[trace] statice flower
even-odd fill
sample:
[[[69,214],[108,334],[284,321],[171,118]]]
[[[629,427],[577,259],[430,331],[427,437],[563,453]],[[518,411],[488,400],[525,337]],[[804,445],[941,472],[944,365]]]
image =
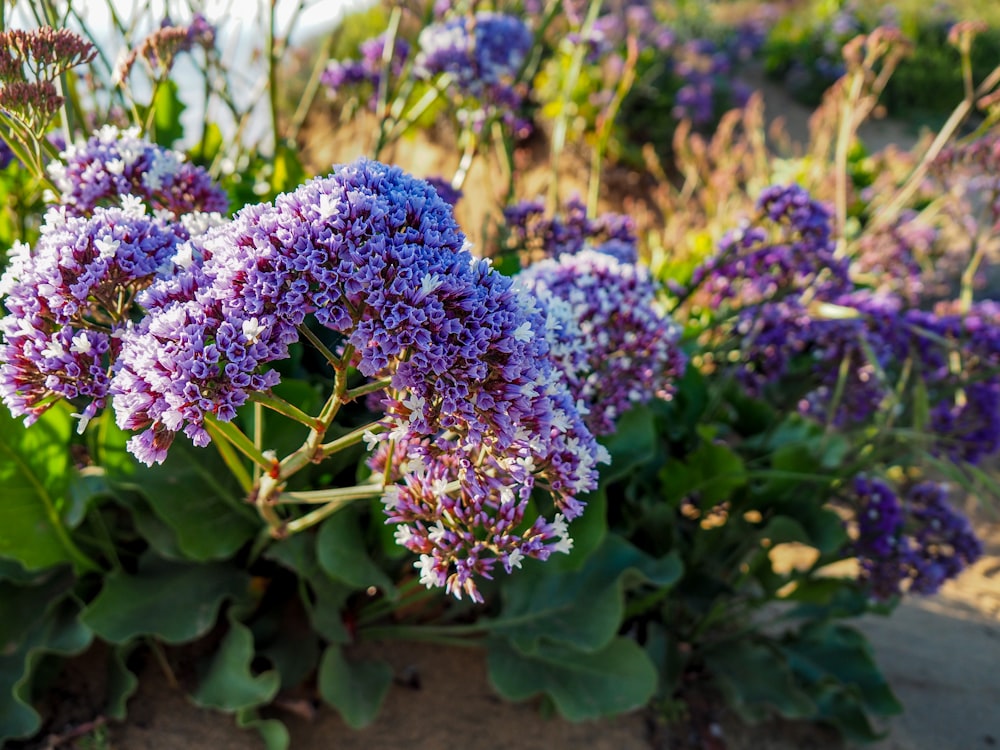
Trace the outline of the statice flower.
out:
[[[546,259],[532,265],[518,275],[517,280],[536,296],[548,313],[547,334],[550,340],[551,356],[568,381],[571,395],[588,410],[584,420],[596,435],[612,434],[617,420],[625,411],[656,398],[671,398],[676,380],[683,374],[686,360],[678,345],[680,330],[663,311],[657,301],[657,287],[647,269],[598,250],[585,249],[575,254],[565,254],[556,259]]]
[[[146,216],[144,207],[137,201],[125,201],[125,208],[96,208],[92,217],[69,217],[57,209],[50,210],[36,247],[17,246],[0,281],[0,295],[8,312],[0,321],[0,397],[14,415],[24,416],[28,425],[60,398],[80,402],[80,429],[105,406],[108,397],[112,367],[120,349],[120,336],[133,310],[135,294],[149,283],[167,264],[186,235],[183,228]]]
[[[168,18],[164,19],[160,27],[148,36],[136,47],[124,55],[114,72],[114,80],[119,83],[128,78],[136,61],[143,60],[154,78],[161,78],[170,73],[178,54],[192,51],[197,45],[207,50],[214,46],[216,33],[215,28],[200,14],[195,14],[190,24],[184,25],[176,25]]]
[[[596,487],[596,463],[606,455],[583,424],[566,387],[551,364],[534,301],[467,249],[449,207],[429,184],[378,162],[360,160],[277,198],[273,204],[245,207],[229,224],[211,230],[187,244],[204,262],[190,264],[194,281],[175,276],[148,289],[140,300],[150,313],[125,333],[112,389],[118,423],[124,429],[141,430],[128,447],[144,463],[162,461],[176,433],[183,430],[197,445],[207,443],[206,416],[229,421],[252,392],[266,390],[279,381],[268,363],[285,358],[307,316],[342,336],[342,349],[362,376],[386,380],[384,431],[369,436],[372,449],[407,454],[406,466],[386,492],[386,513],[408,548],[420,553],[423,581],[476,597],[473,575],[488,575],[498,560],[507,568],[524,556],[545,557],[562,539],[543,521],[529,537],[514,534],[534,487],[547,489],[567,521],[583,510],[578,496]]]
[[[829,208],[812,198],[805,189],[797,185],[766,187],[757,200],[758,218],[744,220],[737,230],[727,233],[719,243],[717,253],[693,273],[692,285],[699,288],[705,306],[714,309],[737,309],[759,304],[777,297],[828,300],[851,289],[848,260],[836,257]]]
[[[479,11],[472,17],[464,16],[426,26],[421,32],[418,41],[419,50],[415,58],[415,74],[428,80],[447,73],[452,79],[454,88],[465,101],[459,112],[460,118],[467,118],[464,123],[479,129],[488,118],[499,117],[520,135],[530,133],[530,123],[519,115],[525,103],[526,93],[517,80],[533,45],[533,33],[522,20],[514,16],[495,12]]]
[[[49,175],[59,192],[61,205],[72,215],[89,215],[98,205],[113,205],[119,203],[122,196],[137,195],[153,210],[164,211],[176,218],[196,212],[224,214],[228,209],[228,200],[224,191],[214,183],[205,170],[186,161],[181,153],[161,147],[141,137],[136,127],[122,131],[112,126],[105,126],[87,140],[68,147],[60,155],[60,161],[54,161],[47,167]]]
[[[876,478],[858,477],[853,482],[853,497],[855,536],[850,548],[851,553],[857,556],[861,565],[860,580],[876,599],[887,599],[905,593],[934,594],[946,580],[954,578],[966,567],[980,557],[982,548],[967,519],[949,505],[947,485],[931,482],[922,482],[912,486],[902,499],[885,481]]]
[[[634,224],[629,216],[607,212],[595,218],[588,217],[586,206],[577,196],[567,201],[560,215],[547,216],[543,202],[539,200],[520,202],[503,209],[512,248],[531,256],[557,257],[563,254],[581,252],[585,247],[598,248],[624,262],[634,263],[638,256],[638,247]]]
[[[328,87],[331,96],[338,97],[344,89],[363,84],[371,85],[373,91],[369,103],[371,107],[375,106],[383,69],[383,58],[387,37],[385,33],[362,42],[359,46],[360,59],[352,60],[334,60],[329,63],[321,77],[321,82]],[[399,77],[410,54],[410,44],[405,40],[397,37],[394,42],[389,70],[391,79]]]
[[[935,227],[921,220],[917,214],[908,211],[903,213],[897,220],[864,233],[858,242],[851,265],[851,275],[857,282],[879,291],[897,294],[913,305],[917,304],[925,291],[924,273],[919,261],[923,259],[930,259],[939,234]]]
[[[433,176],[425,178],[426,182],[431,185],[442,199],[451,206],[455,207],[457,203],[463,196],[463,192],[459,189],[453,188],[451,182],[442,177]]]

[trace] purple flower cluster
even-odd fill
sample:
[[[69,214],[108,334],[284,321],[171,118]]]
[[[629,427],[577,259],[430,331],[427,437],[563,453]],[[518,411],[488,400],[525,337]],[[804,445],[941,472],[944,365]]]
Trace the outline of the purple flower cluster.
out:
[[[851,289],[848,262],[836,256],[831,234],[831,214],[824,204],[814,200],[803,187],[792,185],[768,187],[762,192],[757,201],[758,217],[754,220],[745,219],[737,230],[727,233],[719,243],[716,255],[694,271],[691,284],[700,288],[698,300],[711,309],[741,309],[780,297],[787,300],[800,300],[807,296],[812,299],[828,300]]]
[[[425,178],[425,181],[432,186],[441,198],[447,203],[454,208],[459,200],[462,198],[463,192],[459,189],[453,188],[451,182],[442,177],[435,176]]]
[[[540,254],[550,257],[557,257],[563,254],[580,252],[586,246],[599,246],[603,252],[613,255],[623,262],[635,262],[638,255],[637,239],[633,222],[629,216],[608,213],[592,219],[588,217],[585,204],[577,197],[572,197],[566,204],[560,216],[547,217],[543,201],[522,201],[504,209],[505,222],[513,248],[531,256]]]
[[[926,481],[912,486],[902,500],[885,481],[874,478],[858,477],[854,480],[852,504],[854,508],[856,535],[849,551],[858,557],[861,566],[860,579],[876,599],[886,599],[905,593],[934,594],[945,581],[953,578],[982,555],[982,548],[967,518],[956,512],[948,502],[947,485]]]
[[[176,219],[186,214],[201,213],[227,213],[229,202],[224,191],[215,184],[204,169],[186,162],[183,155],[178,152],[163,148],[140,137],[137,128],[120,131],[112,126],[105,126],[85,142],[69,146],[60,155],[61,161],[54,161],[48,167],[49,176],[60,193],[59,200],[71,215],[90,215],[98,205],[118,205],[122,196],[133,195],[143,199],[152,210],[166,212]]]
[[[418,41],[419,50],[415,59],[415,72],[418,77],[430,79],[446,74],[452,77],[455,90],[463,101],[459,114],[465,123],[479,130],[487,119],[498,117],[511,126],[518,135],[528,135],[531,125],[519,115],[527,95],[517,79],[534,43],[532,32],[522,20],[514,16],[495,12],[479,11],[473,17],[463,16],[426,26],[421,32]]]
[[[851,272],[855,282],[882,292],[896,294],[912,305],[916,305],[925,291],[924,272],[918,260],[930,258],[939,233],[935,227],[924,222],[913,212],[904,212],[896,221],[867,232],[860,238],[851,265]]]
[[[92,217],[68,217],[56,208],[49,212],[40,239],[33,250],[24,245],[16,246],[7,269],[0,280],[0,295],[8,312],[0,321],[0,397],[14,415],[23,415],[29,424],[60,398],[82,401],[80,429],[106,405],[114,362],[120,349],[120,338],[131,314],[135,296],[167,264],[186,235],[183,229],[146,216],[144,207],[137,199],[123,201],[124,208],[96,208]]]
[[[498,560],[508,570],[526,556],[543,558],[568,544],[564,523],[583,511],[577,496],[596,487],[596,463],[606,456],[584,424],[564,383],[550,361],[535,301],[467,250],[449,207],[430,185],[380,163],[360,160],[277,198],[274,204],[244,207],[229,224],[211,230],[185,247],[205,260],[182,275],[160,281],[139,298],[149,315],[125,332],[112,389],[117,420],[122,429],[144,430],[129,442],[130,451],[147,463],[162,461],[175,434],[182,430],[197,444],[207,443],[206,415],[229,421],[251,393],[273,387],[279,376],[265,365],[285,357],[307,315],[342,335],[358,371],[373,380],[387,378],[385,432],[370,436],[371,446],[406,460],[384,500],[389,522],[399,524],[398,539],[419,555],[423,582],[478,597],[473,576],[488,576]],[[517,533],[534,487],[550,490],[563,521],[539,521],[527,532]]]
[[[683,373],[687,361],[678,346],[680,330],[663,312],[657,302],[657,288],[647,269],[598,250],[585,249],[575,254],[564,254],[555,259],[546,259],[532,265],[518,275],[517,280],[538,298],[547,313],[546,334],[549,338],[551,356],[568,381],[572,396],[587,409],[585,420],[591,431],[598,435],[612,434],[618,417],[629,409],[658,397],[668,399],[672,396],[675,382]]]
[[[679,83],[672,114],[676,120],[689,120],[696,127],[706,126],[716,121],[722,90],[722,83],[727,82],[729,86],[728,97],[736,107],[744,107],[749,99],[751,91],[744,83],[733,81],[731,56],[708,39],[695,39],[687,42],[676,49],[673,57],[672,70]]]
[[[373,90],[369,103],[373,108],[376,103],[376,95],[380,84],[383,68],[383,58],[387,37],[384,33],[363,42],[359,45],[360,60],[334,60],[329,63],[321,77],[321,81],[330,91],[331,96],[337,97],[343,89],[363,84],[369,84]],[[410,53],[410,44],[403,39],[395,38],[389,70],[391,78],[396,78],[400,75]]]

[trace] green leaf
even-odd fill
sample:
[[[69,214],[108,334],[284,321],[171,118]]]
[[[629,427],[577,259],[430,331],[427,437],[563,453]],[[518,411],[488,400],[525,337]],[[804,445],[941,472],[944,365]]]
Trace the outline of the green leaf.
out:
[[[243,494],[238,482],[234,479],[214,448],[197,449],[181,439],[173,444],[166,460],[160,465],[138,468],[131,479],[145,497],[154,513],[174,532],[178,548],[185,558],[198,561],[227,559],[254,537],[261,524],[252,508],[243,501]]]
[[[320,663],[318,675],[318,685],[320,694],[325,701],[336,709],[351,728],[360,729],[370,724],[376,718],[394,677],[392,669],[385,661],[365,661],[351,662],[345,658],[339,645],[332,645],[326,649]]]
[[[671,459],[661,471],[661,477],[670,503],[676,505],[685,497],[697,492],[701,507],[707,508],[729,499],[733,492],[747,483],[747,471],[742,460],[729,446],[704,439],[683,461]]]
[[[351,639],[343,620],[343,609],[354,588],[328,575],[317,562],[315,534],[302,533],[277,542],[266,552],[266,557],[277,561],[298,574],[308,585],[310,596],[304,596],[303,603],[308,613],[313,629],[330,643],[347,643]]]
[[[187,108],[178,96],[179,86],[173,81],[168,79],[158,87],[151,105],[154,111],[155,142],[162,146],[169,148],[184,135],[184,130],[181,120],[182,113]]]
[[[123,478],[132,475],[140,463],[127,451],[126,444],[133,434],[117,427],[112,410],[105,410],[92,421],[87,432],[88,448],[95,464],[101,466],[110,478]]]
[[[705,659],[713,680],[731,707],[747,722],[758,722],[771,717],[773,711],[788,719],[808,718],[815,715],[817,708],[811,697],[797,685],[787,659],[772,642],[744,639],[726,641],[706,650]]]
[[[867,711],[882,717],[900,713],[902,708],[874,661],[868,642],[860,632],[847,626],[830,622],[807,623],[798,633],[788,634],[781,644],[795,673],[804,684],[820,692],[820,717],[836,725],[850,740],[870,741],[878,738],[866,716]]]
[[[0,746],[9,739],[28,737],[37,732],[41,725],[40,716],[32,705],[32,681],[37,665],[46,654],[67,655],[79,654],[88,647],[92,638],[92,632],[78,620],[79,608],[70,598],[63,598],[43,611],[43,616],[18,644],[4,644],[4,650],[0,652]],[[5,616],[12,611],[5,608]]]
[[[0,503],[0,557],[14,558],[29,571],[69,562],[79,571],[96,569],[96,565],[81,552],[72,539],[61,517],[68,504],[67,494],[71,468],[69,450],[72,419],[64,408],[57,406],[46,411],[32,427],[27,429],[4,409],[0,409],[0,485],[3,489],[3,499]]]
[[[112,646],[109,658],[107,692],[107,706],[105,710],[109,718],[122,722],[127,717],[127,704],[138,688],[138,677],[128,668],[127,661],[139,643],[134,641],[128,644]]]
[[[290,190],[300,185],[306,178],[304,169],[299,158],[299,149],[282,141],[278,146],[273,161],[273,170],[271,182],[272,192],[276,195]]]
[[[586,509],[582,516],[572,521],[568,526],[573,542],[573,547],[568,554],[553,555],[545,564],[553,571],[578,570],[596,549],[600,547],[607,535],[608,530],[607,515],[608,497],[604,486],[578,499],[586,503]]]
[[[246,573],[230,565],[205,563],[194,565],[170,562],[147,556],[141,562],[135,575],[117,571],[108,576],[101,591],[84,611],[81,619],[100,636],[111,643],[121,644],[139,636],[152,635],[167,643],[185,643],[203,635],[215,624],[218,612],[224,600],[245,597],[249,591],[250,579]]]
[[[269,703],[277,693],[281,682],[278,672],[273,669],[260,674],[254,674],[251,668],[255,655],[253,634],[247,626],[230,616],[229,629],[214,655],[207,671],[201,679],[197,688],[192,694],[193,701],[200,706],[231,712],[249,709]]]
[[[316,538],[317,561],[322,569],[330,576],[361,590],[375,585],[391,600],[397,599],[399,594],[391,579],[369,556],[365,544],[365,538],[356,512],[349,508],[332,515],[322,523]]]
[[[647,407],[639,407],[631,410],[622,415],[617,422],[615,432],[602,440],[612,459],[610,466],[601,469],[601,484],[605,485],[626,476],[636,468],[655,456],[657,439],[653,411]]]
[[[247,709],[236,712],[236,724],[242,729],[254,729],[259,733],[264,743],[265,750],[287,750],[290,746],[290,738],[287,727],[279,719],[261,719],[255,709]]]
[[[563,645],[549,644],[531,653],[525,653],[504,639],[492,639],[489,645],[488,660],[489,678],[494,687],[505,699],[519,701],[542,693],[551,699],[562,716],[573,722],[609,716],[641,707],[653,696],[657,683],[657,673],[645,652],[633,640],[617,637],[597,651],[585,652]]]
[[[545,564],[525,564],[524,569],[503,582],[503,608],[499,617],[489,625],[492,632],[509,637],[521,651],[529,652],[537,648],[544,638],[585,651],[596,651],[604,647],[616,634],[623,616],[625,591],[640,582],[658,587],[670,586],[680,578],[681,562],[674,554],[658,559],[650,557],[617,535],[609,535],[579,571],[553,571]]]

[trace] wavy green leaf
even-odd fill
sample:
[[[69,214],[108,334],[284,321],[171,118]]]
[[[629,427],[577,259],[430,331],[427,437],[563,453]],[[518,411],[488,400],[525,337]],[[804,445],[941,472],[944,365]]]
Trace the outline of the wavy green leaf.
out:
[[[81,619],[101,637],[111,643],[122,644],[136,637],[150,635],[168,643],[185,643],[207,633],[216,622],[219,609],[226,599],[239,599],[247,595],[251,579],[245,572],[224,563],[194,565],[171,562],[146,556],[135,574],[117,571],[108,576],[101,591],[84,611]]]
[[[255,657],[254,636],[246,625],[230,617],[229,630],[216,651],[206,672],[202,677],[197,688],[192,694],[193,701],[200,706],[231,712],[254,708],[267,704],[274,698],[280,686],[280,675],[274,669],[255,675],[251,668]]]
[[[76,546],[62,516],[67,504],[67,491],[71,471],[69,444],[73,421],[64,407],[56,406],[45,412],[31,428],[26,428],[5,409],[0,409],[0,485],[3,489],[0,505],[0,556],[16,559],[29,571],[69,562],[79,571],[94,570],[97,566]]]
[[[598,651],[584,652],[566,646],[551,644],[530,653],[524,653],[502,638],[491,640],[488,655],[489,679],[498,692],[506,699],[518,701],[540,694],[549,696],[562,716],[571,721],[580,721],[618,714],[644,706],[653,695],[657,685],[657,672],[646,654],[633,640],[617,637]]]
[[[360,729],[370,724],[376,717],[392,682],[393,674],[392,668],[385,662],[372,660],[350,661],[345,658],[339,645],[333,645],[326,649],[320,663],[318,675],[319,692],[323,699],[340,713],[346,723],[354,729]]]

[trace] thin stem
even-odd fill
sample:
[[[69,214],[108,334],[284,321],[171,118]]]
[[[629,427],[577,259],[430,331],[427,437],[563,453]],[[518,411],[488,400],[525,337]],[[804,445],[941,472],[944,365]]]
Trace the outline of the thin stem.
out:
[[[243,491],[249,493],[252,489],[256,481],[260,467],[254,463],[254,478],[251,477],[239,456],[234,449],[232,444],[227,440],[212,440],[227,467],[240,485]]]
[[[315,428],[318,420],[292,404],[271,392],[252,391],[249,398],[259,407],[265,407],[310,428]]]
[[[361,442],[368,433],[377,434],[385,429],[381,423],[376,421],[358,428],[328,443],[319,446],[318,455],[324,458],[331,456],[340,451],[346,448],[357,444]]]
[[[365,499],[381,496],[384,492],[383,484],[360,485],[349,487],[342,487],[323,490],[295,492],[281,492],[273,503],[278,504],[290,504],[315,505],[332,502]]]
[[[267,458],[237,426],[231,422],[222,422],[210,414],[205,417],[204,426],[213,439],[225,439],[234,447],[267,471],[273,470],[274,461]]]
[[[392,377],[386,377],[381,379],[369,382],[346,391],[343,396],[344,403],[350,402],[361,397],[384,389],[390,386],[392,381]]]
[[[342,359],[335,354],[304,324],[300,324],[298,327],[299,332],[307,339],[332,366],[337,367]]]
[[[360,498],[351,498],[349,499],[338,499],[330,502],[314,511],[284,524],[280,532],[283,535],[288,535],[296,533],[313,526]]]

